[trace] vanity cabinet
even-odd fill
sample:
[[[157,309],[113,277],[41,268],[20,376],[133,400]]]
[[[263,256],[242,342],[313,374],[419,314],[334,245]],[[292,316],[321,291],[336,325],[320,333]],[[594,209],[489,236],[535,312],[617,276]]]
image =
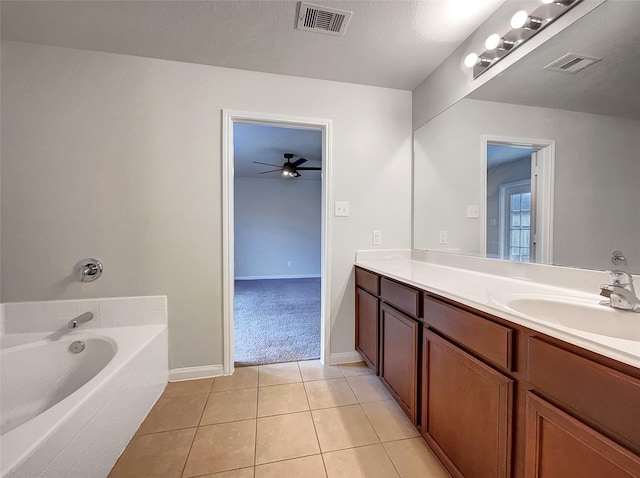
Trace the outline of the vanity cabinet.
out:
[[[603,477],[610,478],[631,478],[640,476],[640,458],[590,427],[530,392],[528,392],[526,398],[526,437],[525,478]]]
[[[377,375],[379,372],[378,366],[379,360],[379,332],[380,328],[379,313],[379,300],[377,296],[379,292],[379,277],[373,273],[357,268],[356,271],[356,320],[355,347],[361,354],[365,362]]]
[[[423,337],[423,355],[422,378],[424,402],[422,408],[422,432],[429,445],[436,450],[454,476],[465,477],[506,477],[510,475],[511,450],[511,427],[513,403],[513,381],[429,330],[425,330]]]
[[[382,304],[381,309],[381,346],[380,379],[412,422],[417,424],[418,376],[419,333],[421,326],[419,322],[386,304]]]
[[[425,439],[436,452],[454,477],[511,477],[512,439],[512,422],[514,403],[514,380],[477,357],[491,357],[491,361],[500,363],[505,368],[511,366],[511,330],[469,313],[429,298],[424,298],[424,313],[425,329],[423,333],[421,378],[422,384],[421,431]],[[451,341],[449,337],[464,345],[477,356],[472,355]]]
[[[640,369],[625,364],[509,321],[373,272],[356,268],[356,345],[380,379],[452,475],[461,478],[560,478],[575,477],[595,478],[640,477]]]

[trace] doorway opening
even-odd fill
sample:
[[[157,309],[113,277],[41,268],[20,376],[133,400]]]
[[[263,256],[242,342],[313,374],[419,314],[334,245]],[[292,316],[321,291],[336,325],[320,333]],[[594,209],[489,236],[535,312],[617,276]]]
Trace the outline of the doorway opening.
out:
[[[223,111],[223,278],[224,374],[233,373],[234,366],[253,365],[319,358],[324,363],[328,350],[329,322],[326,318],[328,271],[327,250],[329,230],[327,221],[330,121],[326,120],[229,111]]]
[[[234,142],[234,360],[236,365],[258,365],[320,358],[320,318],[322,167],[322,133],[320,129],[299,128],[236,122],[233,127]]]
[[[552,257],[553,182],[554,160],[554,141],[483,137],[483,155],[485,162],[484,195],[485,201],[486,221],[484,246],[485,250],[485,257],[522,262],[551,263]]]

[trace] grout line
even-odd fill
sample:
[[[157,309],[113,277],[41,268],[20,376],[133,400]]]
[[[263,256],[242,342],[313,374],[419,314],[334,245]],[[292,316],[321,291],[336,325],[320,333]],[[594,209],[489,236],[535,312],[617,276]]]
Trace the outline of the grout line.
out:
[[[384,445],[383,443],[382,446],[385,454],[391,463],[394,469],[395,469],[398,476],[398,477],[402,477],[401,476],[400,470],[397,467],[391,456],[388,452],[388,451]]]
[[[256,393],[255,416],[256,416],[255,421],[254,445],[254,450],[253,471],[253,475],[255,478],[255,469],[257,461],[257,452],[258,430],[258,407],[260,398],[259,375],[258,377],[258,386],[256,389],[257,393]]]
[[[204,415],[205,410],[211,394],[207,394],[207,400],[206,400],[198,421],[198,424],[195,432],[188,452],[182,468],[181,477],[184,476],[186,465],[190,457],[193,446],[197,435],[200,428],[200,424]]]

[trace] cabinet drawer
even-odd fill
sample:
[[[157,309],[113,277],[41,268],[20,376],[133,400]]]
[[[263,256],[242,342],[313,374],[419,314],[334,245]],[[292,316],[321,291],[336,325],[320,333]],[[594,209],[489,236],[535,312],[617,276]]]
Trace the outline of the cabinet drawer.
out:
[[[379,276],[373,273],[360,268],[356,267],[356,285],[374,294],[375,295],[379,295]]]
[[[629,418],[636,416],[640,399],[640,380],[554,346],[534,337],[528,339],[528,362],[527,377],[529,382],[542,393],[555,399],[606,428],[635,450],[640,449],[640,420]]]
[[[484,318],[429,298],[424,298],[424,321],[431,327],[437,330],[454,341],[483,357],[493,363],[510,371],[512,370],[512,356],[513,330],[492,322]]]
[[[418,317],[419,311],[419,291],[415,289],[390,280],[386,278],[381,278],[381,297],[388,303],[404,311],[414,317]]]

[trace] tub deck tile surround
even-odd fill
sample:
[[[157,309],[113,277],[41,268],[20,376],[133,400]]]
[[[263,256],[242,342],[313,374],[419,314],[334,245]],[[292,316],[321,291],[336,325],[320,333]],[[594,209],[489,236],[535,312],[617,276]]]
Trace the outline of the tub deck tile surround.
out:
[[[237,368],[233,376],[170,383],[109,474],[109,478],[273,478],[277,477],[332,478],[346,477],[353,478],[398,477],[445,478],[450,476],[385,390],[372,387],[369,369],[363,363],[324,367],[317,360],[265,366]],[[176,412],[181,407],[191,407],[190,411]]]

